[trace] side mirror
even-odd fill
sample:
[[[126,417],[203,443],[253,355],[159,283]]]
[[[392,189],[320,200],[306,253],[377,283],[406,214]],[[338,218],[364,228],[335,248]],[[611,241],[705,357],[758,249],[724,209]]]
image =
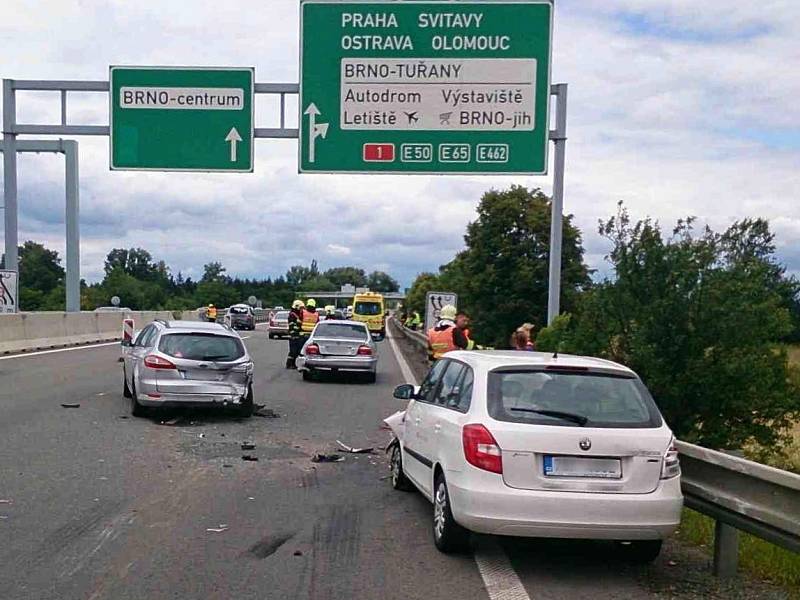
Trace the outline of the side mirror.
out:
[[[414,397],[415,393],[415,386],[408,384],[403,384],[396,387],[393,393],[393,397],[400,400],[410,400]]]
[[[128,339],[125,339],[121,340],[121,346],[124,348],[128,348],[132,347],[132,340]]]

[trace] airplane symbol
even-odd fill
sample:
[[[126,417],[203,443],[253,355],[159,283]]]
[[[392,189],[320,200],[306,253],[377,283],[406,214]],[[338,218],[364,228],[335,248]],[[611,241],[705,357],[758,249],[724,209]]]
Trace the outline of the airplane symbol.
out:
[[[408,122],[409,124],[413,123],[417,123],[419,120],[419,118],[417,114],[417,111],[409,112],[405,112],[404,110],[404,114],[407,116]]]

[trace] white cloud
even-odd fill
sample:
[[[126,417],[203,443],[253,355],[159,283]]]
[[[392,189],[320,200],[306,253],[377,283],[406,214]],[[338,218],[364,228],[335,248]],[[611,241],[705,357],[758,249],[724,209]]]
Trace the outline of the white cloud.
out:
[[[772,219],[780,251],[792,270],[800,270],[800,254],[792,250],[800,238],[800,207],[796,201],[800,155],[800,98],[800,1],[745,2],[680,0],[561,0],[557,2],[553,79],[570,85],[565,206],[583,231],[589,264],[604,271],[605,242],[596,234],[596,221],[615,213],[617,200],[624,200],[635,217],[650,215],[669,225],[677,218],[692,214],[718,228],[749,215]],[[200,276],[203,263],[220,259],[231,273],[253,276],[276,275],[292,265],[317,258],[323,268],[346,262],[368,269],[383,268],[406,284],[420,271],[436,269],[462,247],[464,230],[483,191],[516,183],[550,190],[550,178],[473,177],[299,176],[296,172],[296,141],[257,141],[255,173],[246,175],[108,172],[106,138],[81,138],[82,277],[92,280],[101,277],[104,254],[113,246],[141,246],[186,275]],[[106,79],[108,64],[182,64],[255,66],[258,81],[298,81],[297,0],[275,0],[255,5],[244,0],[179,2],[80,2],[3,0],[0,11],[0,76],[36,79]],[[63,158],[25,155],[19,169],[21,239],[35,238],[63,251]],[[70,96],[69,117],[80,123],[106,123],[107,103],[104,93]],[[18,103],[20,117],[36,123],[58,120],[58,96],[26,94]],[[275,105],[258,99],[257,125],[276,126]],[[289,126],[296,124],[296,101],[290,100]]]
[[[349,256],[352,252],[349,247],[336,244],[328,244],[327,249],[329,254],[335,256]]]

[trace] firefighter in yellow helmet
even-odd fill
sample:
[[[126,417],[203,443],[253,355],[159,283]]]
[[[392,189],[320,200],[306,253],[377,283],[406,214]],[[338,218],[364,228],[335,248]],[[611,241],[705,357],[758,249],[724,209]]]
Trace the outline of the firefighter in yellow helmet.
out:
[[[300,300],[295,300],[289,313],[288,317],[289,343],[288,353],[286,361],[286,368],[291,369],[295,368],[295,361],[301,350],[304,342],[302,334],[302,320],[304,307],[304,303]]]
[[[465,335],[463,330],[456,325],[457,309],[451,305],[445,305],[440,311],[439,320],[435,326],[427,331],[429,360],[437,360],[443,356],[447,352],[460,349],[465,350],[471,350],[476,347],[474,342]]]
[[[316,310],[316,302],[313,298],[309,298],[305,303],[305,307],[302,312],[302,323],[301,327],[302,335],[307,339],[320,319],[320,315]]]

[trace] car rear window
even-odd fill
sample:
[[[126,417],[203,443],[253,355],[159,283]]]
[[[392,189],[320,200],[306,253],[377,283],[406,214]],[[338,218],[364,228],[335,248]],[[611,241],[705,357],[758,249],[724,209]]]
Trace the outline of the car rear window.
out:
[[[355,304],[354,311],[355,313],[361,315],[379,315],[382,313],[381,308],[381,304],[374,302],[358,302]]]
[[[221,336],[212,334],[196,333],[175,333],[162,336],[159,345],[159,351],[173,357],[191,360],[224,362],[237,360],[244,355],[244,348],[240,339],[229,336]]]
[[[317,327],[314,333],[315,337],[337,338],[344,339],[368,339],[366,328],[362,325],[343,322],[321,322]]]
[[[245,307],[234,307],[236,306],[229,308],[229,312],[232,314],[249,314],[249,309]]]
[[[274,316],[275,319],[280,320],[286,320],[288,319],[289,311],[278,311]]]
[[[487,406],[491,418],[509,422],[564,426],[581,426],[576,421],[554,416],[544,415],[533,411],[558,411],[586,418],[585,427],[628,428],[643,428],[658,427],[662,424],[660,414],[648,390],[638,378],[587,372],[561,371],[502,370],[489,372],[488,381]]]

